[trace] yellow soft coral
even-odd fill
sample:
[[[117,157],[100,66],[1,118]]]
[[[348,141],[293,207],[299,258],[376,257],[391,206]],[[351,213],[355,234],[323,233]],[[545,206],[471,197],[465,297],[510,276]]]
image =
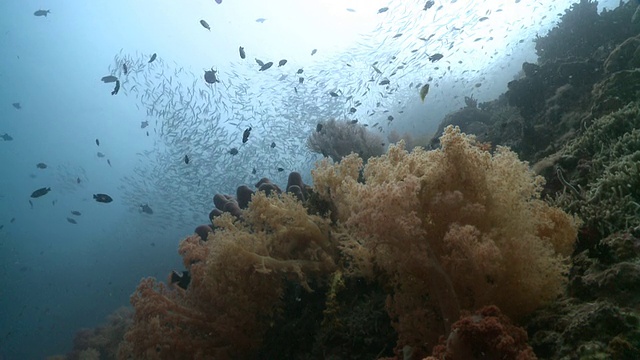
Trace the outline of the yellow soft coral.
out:
[[[441,138],[442,149],[431,151],[415,149],[410,153],[403,149],[403,145],[391,146],[387,154],[377,158],[371,158],[363,170],[364,182],[359,182],[355,166],[363,163],[355,156],[344,158],[344,164],[321,163],[313,173],[315,187],[323,198],[334,203],[339,221],[344,230],[342,249],[353,260],[352,265],[361,268],[361,275],[373,276],[372,268],[378,269],[379,278],[391,290],[387,307],[400,337],[398,345],[429,348],[458,316],[460,309],[474,310],[490,304],[498,305],[509,316],[516,319],[559,296],[565,282],[566,258],[577,235],[575,220],[560,210],[552,208],[538,198],[544,180],[530,171],[527,163],[519,161],[516,154],[500,146],[493,155],[477,144],[474,138],[461,133],[458,128],[448,127]]]

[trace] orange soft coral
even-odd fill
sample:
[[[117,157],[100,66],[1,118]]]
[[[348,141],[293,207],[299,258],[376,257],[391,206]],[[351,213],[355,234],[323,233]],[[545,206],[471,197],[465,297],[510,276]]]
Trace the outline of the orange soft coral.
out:
[[[269,328],[274,317],[281,309],[284,284],[287,278],[312,291],[306,280],[321,273],[330,273],[335,269],[334,248],[329,236],[327,221],[307,214],[301,203],[292,195],[267,197],[263,192],[257,192],[240,220],[228,213],[215,218],[216,232],[208,235],[206,242],[197,234],[181,242],[180,253],[192,276],[187,290],[177,287],[170,287],[151,278],[143,279],[130,299],[135,309],[134,323],[126,334],[120,352],[120,359],[226,359],[249,358],[256,356],[264,334]]]
[[[377,269],[378,279],[390,292],[387,307],[399,335],[398,350],[409,345],[416,356],[429,350],[440,334],[447,333],[452,323],[458,319],[460,309],[474,310],[495,303],[509,316],[517,319],[555,298],[562,290],[565,283],[566,257],[576,237],[575,222],[573,218],[541,201],[539,196],[543,179],[537,176],[507,148],[499,147],[493,155],[480,146],[473,137],[462,134],[458,128],[447,127],[441,139],[442,149],[430,151],[415,148],[410,154],[400,146],[391,146],[387,154],[377,158],[371,158],[363,169],[364,183],[358,181],[358,165],[363,163],[353,154],[336,165],[321,163],[313,173],[315,186],[319,196],[334,203],[340,225],[344,228],[342,249],[353,259],[351,272],[372,277],[372,269]]]

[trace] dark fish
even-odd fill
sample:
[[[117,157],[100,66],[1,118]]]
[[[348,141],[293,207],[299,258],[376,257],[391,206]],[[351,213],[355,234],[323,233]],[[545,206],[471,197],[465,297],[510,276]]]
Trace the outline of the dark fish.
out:
[[[19,109],[17,110],[21,109],[21,104],[18,102],[14,102],[16,103],[12,103],[12,106],[17,109]]]
[[[218,83],[220,82],[216,75],[217,71],[213,70],[213,68],[210,69],[212,70],[205,70],[204,78],[207,83],[210,84]]]
[[[274,142],[272,142],[270,146],[271,148],[275,148],[276,147],[276,143]]]
[[[246,54],[244,48],[245,47],[240,46],[239,49],[239,54],[241,58],[241,59],[245,59],[246,58]]]
[[[486,17],[482,17],[477,21],[481,22],[486,20],[489,19],[489,18],[485,16]]]
[[[150,215],[153,214],[153,211],[148,204],[143,204],[145,205],[140,205],[140,209],[139,211]]]
[[[349,122],[352,126],[353,125],[358,123],[358,120],[356,119],[352,120]]]
[[[191,279],[190,276],[189,271],[182,271],[182,273],[176,272],[178,271],[173,270],[171,274],[170,284],[172,285],[175,284],[179,287],[185,290],[187,289]]]
[[[95,142],[97,146],[100,146],[100,142],[99,139],[96,138]]]
[[[200,24],[206,29],[210,31],[210,27],[208,23],[204,20],[200,20]]]
[[[264,21],[268,20],[264,18],[259,18],[255,20],[256,22],[260,23],[264,23]]]
[[[425,11],[431,8],[435,3],[435,1],[434,0],[430,0],[426,2],[424,7],[423,10],[425,10]]]
[[[383,13],[389,10],[389,8],[387,7],[382,7],[384,8],[380,8],[377,13],[379,13],[377,14]]]
[[[303,68],[301,68],[297,70],[297,74],[302,74],[304,72]]]
[[[149,61],[147,62],[150,63],[151,63],[156,60],[157,56],[157,54],[155,53],[153,54],[152,55]]]
[[[432,62],[435,62],[443,58],[443,55],[439,53],[429,56],[429,60]]]
[[[278,167],[277,170],[279,172],[283,172],[284,170],[284,168],[280,167]]]
[[[38,163],[36,166],[37,168],[42,169],[46,169],[47,167],[47,165],[46,164],[41,162],[42,163]]]
[[[284,66],[287,62],[287,60],[285,59],[283,59],[279,61],[278,66],[279,67]]]
[[[77,181],[77,184],[80,184],[81,183],[81,179],[78,177],[76,181]]]
[[[112,166],[112,165],[109,159],[107,159],[107,162],[110,167]]]
[[[389,121],[393,121],[394,119],[394,117],[390,115],[389,115],[387,119]]]
[[[49,187],[43,187],[32,192],[31,197],[33,198],[37,198],[46,195],[52,189]]]
[[[402,33],[399,33],[395,35],[391,38],[398,38],[402,36]]]
[[[1,135],[0,138],[4,139],[2,140],[5,141],[9,141],[13,140],[13,136],[12,138],[8,133],[4,133],[6,134]]]
[[[331,92],[328,93],[333,97],[337,97],[340,95],[335,92],[331,91]]]
[[[189,164],[190,160],[187,154],[186,156],[185,154],[184,159],[185,164]]]
[[[321,132],[323,127],[323,124],[319,123],[318,123],[316,127],[316,132]]]
[[[31,200],[29,200],[30,208],[33,209],[33,204]]]
[[[247,142],[250,135],[251,129],[252,131],[252,127],[251,126],[244,130],[242,138],[242,142],[243,144]]]
[[[311,52],[311,56],[315,55],[317,53],[317,49],[313,49]]]
[[[34,16],[42,16],[47,17],[47,16],[50,12],[50,10],[38,10],[34,12]]]
[[[73,224],[77,224],[77,221],[75,219],[67,217],[68,218],[66,218],[69,223]]]
[[[424,102],[424,100],[427,95],[429,91],[430,86],[427,82],[427,84],[423,85],[420,90],[419,94],[420,94],[421,101]]]
[[[229,151],[229,154],[233,155],[237,155],[238,153],[238,149],[234,147],[235,148],[231,148]]]
[[[101,78],[101,82],[102,81],[105,83],[112,83],[117,81],[118,79],[117,77],[112,75],[108,75]]]
[[[81,214],[81,212],[73,210],[72,212],[71,210],[71,214],[75,215],[76,216],[80,216]]]
[[[273,62],[268,62],[261,66],[262,67],[258,70],[260,71],[264,71],[270,68],[273,64]]]
[[[113,198],[106,194],[98,193],[100,194],[94,194],[93,197],[97,202],[105,203],[109,203],[113,201]]]
[[[299,77],[299,82],[301,85],[304,81],[304,78],[303,77]]]
[[[123,69],[123,71],[125,75],[128,74],[128,68],[126,64],[127,63],[123,63],[122,67]]]
[[[353,107],[351,107],[349,111],[351,114],[355,113],[357,110],[357,108]]]
[[[142,121],[141,124],[141,129],[143,129],[147,127],[149,125],[148,121]]]
[[[10,221],[10,223],[14,223],[16,219],[14,218],[16,217],[12,217]]]
[[[216,0],[214,1],[218,4],[221,4],[222,2],[222,0]]]
[[[146,135],[147,136],[149,136],[149,132],[147,130]]]
[[[116,84],[113,91],[112,90],[111,95],[116,95],[118,92],[120,88],[120,84],[119,80],[116,80]]]
[[[254,176],[257,172],[256,168],[254,167],[252,171],[252,173]]]
[[[264,62],[256,58],[255,60],[258,65],[262,67],[263,65],[264,67]]]
[[[391,82],[387,79],[385,79],[381,81],[380,80],[379,85],[387,85]]]
[[[100,152],[97,152],[97,156],[100,158],[104,158],[105,156],[106,155]]]

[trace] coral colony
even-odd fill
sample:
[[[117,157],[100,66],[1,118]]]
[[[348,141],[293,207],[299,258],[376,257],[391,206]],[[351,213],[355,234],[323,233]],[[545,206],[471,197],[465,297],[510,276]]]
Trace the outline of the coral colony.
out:
[[[121,358],[253,358],[265,353],[264,346],[278,329],[272,327],[288,315],[287,293],[293,289],[303,298],[315,293],[326,294],[325,320],[320,326],[330,328],[349,321],[342,298],[349,298],[349,289],[335,284],[356,281],[366,282],[385,292],[388,318],[397,335],[394,352],[411,357],[428,356],[442,335],[449,334],[457,351],[470,351],[474,345],[467,340],[474,325],[459,319],[470,310],[495,305],[475,315],[479,321],[502,325],[513,346],[483,344],[496,353],[532,355],[525,332],[510,325],[508,318],[519,319],[554,299],[565,286],[566,260],[577,234],[574,218],[538,199],[543,181],[509,149],[499,148],[491,155],[476,140],[449,126],[440,140],[442,149],[429,151],[417,148],[407,153],[402,144],[390,147],[385,155],[369,158],[366,166],[358,155],[348,155],[339,164],[323,160],[313,172],[314,188],[303,184],[299,175],[293,172],[284,194],[266,179],[259,184],[256,192],[245,186],[238,188],[237,196],[216,195],[211,225],[205,225],[180,243],[179,251],[187,271],[175,276],[166,284],[151,278],[143,279],[131,299],[136,313],[119,349]]]

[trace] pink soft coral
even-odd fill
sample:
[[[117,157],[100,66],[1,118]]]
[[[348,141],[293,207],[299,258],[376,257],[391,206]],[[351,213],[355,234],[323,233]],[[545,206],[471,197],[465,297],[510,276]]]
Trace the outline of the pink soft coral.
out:
[[[471,360],[475,359],[496,360],[532,360],[537,358],[527,343],[527,334],[525,330],[519,327],[512,325],[510,320],[495,306],[487,306],[473,314],[465,316],[453,324],[452,330],[447,339],[441,338],[441,343],[435,347],[432,355],[424,360]]]

